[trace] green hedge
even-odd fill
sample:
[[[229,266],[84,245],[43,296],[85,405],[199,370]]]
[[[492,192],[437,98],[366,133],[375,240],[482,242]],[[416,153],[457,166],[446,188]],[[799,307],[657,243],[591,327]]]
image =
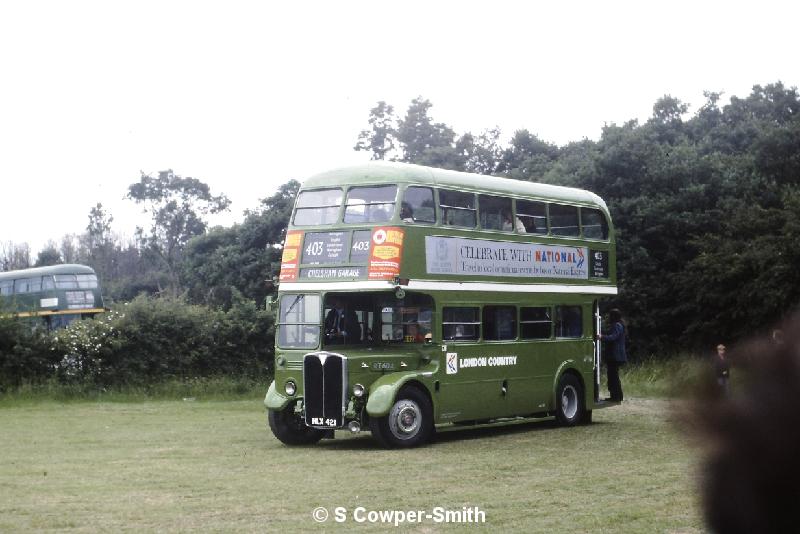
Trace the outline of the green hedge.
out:
[[[56,378],[63,383],[93,384],[98,386],[145,385],[155,381],[180,380],[224,375],[256,377],[271,374],[273,335],[273,316],[250,301],[239,298],[234,300],[229,310],[222,310],[186,303],[183,299],[140,296],[128,303],[115,306],[113,310],[92,320],[76,321],[67,328],[53,332],[32,329],[23,320],[0,319],[0,384],[7,388]]]

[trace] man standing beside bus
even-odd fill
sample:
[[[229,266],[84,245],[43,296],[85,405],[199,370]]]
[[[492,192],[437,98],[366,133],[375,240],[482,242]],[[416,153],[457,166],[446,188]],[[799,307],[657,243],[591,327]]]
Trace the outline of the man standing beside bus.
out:
[[[623,393],[621,383],[619,376],[619,368],[627,362],[625,343],[625,327],[620,310],[615,308],[609,311],[609,317],[611,324],[611,332],[607,334],[598,334],[596,339],[609,342],[606,354],[608,355],[606,359],[608,386],[610,394],[609,400],[613,402],[622,402],[623,398]]]

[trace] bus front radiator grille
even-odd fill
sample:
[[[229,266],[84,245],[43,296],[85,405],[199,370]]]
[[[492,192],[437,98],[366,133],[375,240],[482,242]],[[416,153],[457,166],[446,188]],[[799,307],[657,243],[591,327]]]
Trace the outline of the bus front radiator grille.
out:
[[[346,359],[338,354],[319,352],[305,355],[303,362],[304,392],[305,420],[307,425],[322,428],[329,428],[342,427],[344,423],[346,376]]]

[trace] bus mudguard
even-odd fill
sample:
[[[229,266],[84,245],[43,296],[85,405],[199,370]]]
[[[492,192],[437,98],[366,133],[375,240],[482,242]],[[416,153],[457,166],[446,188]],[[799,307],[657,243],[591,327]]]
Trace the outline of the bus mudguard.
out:
[[[285,408],[289,402],[289,398],[281,394],[276,390],[275,381],[272,381],[268,389],[264,402],[265,407],[270,410],[274,410],[279,411]]]
[[[369,391],[369,396],[367,401],[366,410],[371,417],[379,417],[387,415],[393,404],[396,396],[400,389],[406,384],[412,381],[416,381],[422,384],[429,380],[433,373],[429,372],[409,371],[408,372],[387,374],[381,377],[371,384]],[[429,387],[424,386],[428,391],[430,393]]]

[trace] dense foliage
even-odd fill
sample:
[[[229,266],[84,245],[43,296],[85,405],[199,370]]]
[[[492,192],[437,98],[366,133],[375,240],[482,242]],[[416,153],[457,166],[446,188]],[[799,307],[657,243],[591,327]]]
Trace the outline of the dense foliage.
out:
[[[0,386],[10,386],[56,378],[63,383],[93,384],[97,386],[144,385],[166,379],[186,380],[223,375],[243,377],[265,377],[271,373],[273,334],[272,315],[235,293],[228,311],[189,303],[177,298],[140,296],[93,320],[75,321],[65,329],[50,332],[31,328],[25,321],[7,318],[0,321]]]
[[[603,197],[608,204],[617,230],[620,294],[616,302],[627,314],[633,351],[639,355],[709,347],[719,341],[732,342],[775,323],[800,304],[800,251],[796,245],[800,208],[800,101],[797,90],[778,83],[754,88],[747,98],[732,97],[728,105],[719,107],[720,94],[706,93],[706,103],[687,119],[688,106],[668,95],[658,100],[648,121],[605,126],[598,142],[584,140],[559,147],[543,141],[525,130],[515,132],[508,147],[499,147],[497,130],[455,136],[452,130],[427,116],[431,103],[420,98],[413,101],[404,119],[394,118],[392,106],[382,102],[372,110],[371,130],[362,131],[356,150],[371,150],[373,159],[392,159],[589,189]],[[409,135],[408,124],[416,124],[415,135]]]

